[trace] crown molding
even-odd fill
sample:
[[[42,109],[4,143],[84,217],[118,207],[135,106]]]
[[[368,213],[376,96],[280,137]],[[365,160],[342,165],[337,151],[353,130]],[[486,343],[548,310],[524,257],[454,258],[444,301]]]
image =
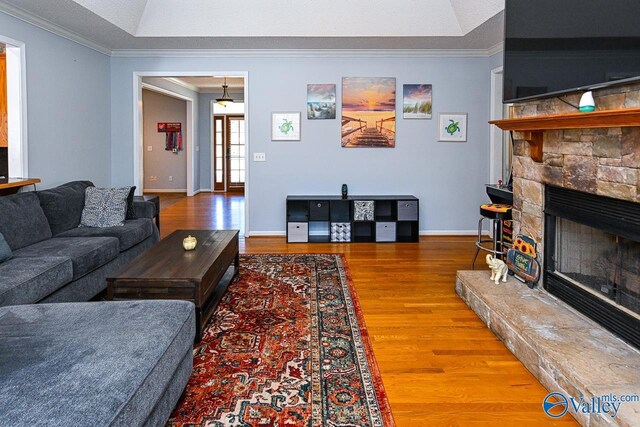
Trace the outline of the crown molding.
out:
[[[0,11],[8,15],[44,30],[59,36],[106,55],[111,56],[112,52],[110,49],[95,42],[81,35],[66,29],[58,25],[16,7],[0,2]]]
[[[214,58],[282,58],[331,57],[368,58],[387,57],[391,58],[420,57],[487,57],[491,55],[490,51],[496,47],[489,49],[239,49],[114,49],[111,56],[127,58],[139,57]]]
[[[487,48],[487,52],[488,56],[491,56],[495,54],[500,53],[504,51],[504,42],[501,42],[497,44],[488,49]]]

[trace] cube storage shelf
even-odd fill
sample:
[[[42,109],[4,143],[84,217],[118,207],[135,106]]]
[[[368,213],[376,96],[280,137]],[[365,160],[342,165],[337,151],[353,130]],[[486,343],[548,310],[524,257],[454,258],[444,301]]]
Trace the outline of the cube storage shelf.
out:
[[[287,243],[343,242],[419,242],[419,200],[414,196],[350,196],[346,199],[336,196],[287,196],[286,203]]]

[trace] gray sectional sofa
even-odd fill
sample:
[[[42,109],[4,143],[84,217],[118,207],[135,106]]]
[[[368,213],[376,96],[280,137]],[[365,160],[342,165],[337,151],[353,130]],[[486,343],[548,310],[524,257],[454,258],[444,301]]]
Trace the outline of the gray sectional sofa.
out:
[[[123,227],[98,228],[78,227],[84,205],[85,189],[93,184],[88,181],[74,181],[52,189],[0,197],[0,230],[13,252],[13,258],[0,265],[0,306],[44,302],[68,302],[89,300],[106,288],[106,278],[159,240],[158,231],[152,222],[153,204],[146,202],[135,202],[136,219],[126,220]]]
[[[87,302],[105,289],[107,277],[158,241],[158,231],[152,221],[154,206],[148,202],[138,202],[133,206],[137,219],[128,219],[123,227],[98,228],[78,227],[84,203],[84,190],[92,184],[87,181],[75,181],[53,189],[0,197],[0,229],[14,256],[0,265],[0,424],[7,420],[12,426],[154,426],[164,424],[184,389],[192,369],[192,347],[196,329],[193,303],[181,301],[157,301]]]

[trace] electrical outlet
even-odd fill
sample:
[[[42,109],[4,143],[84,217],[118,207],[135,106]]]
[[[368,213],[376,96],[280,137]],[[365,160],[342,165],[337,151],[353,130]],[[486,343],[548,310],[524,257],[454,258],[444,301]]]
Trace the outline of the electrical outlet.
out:
[[[169,180],[170,182],[173,181],[173,176],[169,176]]]
[[[149,152],[153,151],[153,146],[149,145],[147,148],[148,153]]]
[[[196,152],[200,151],[199,150],[199,145],[196,145],[195,148]]]
[[[262,162],[266,161],[266,153],[254,152],[254,159],[253,157],[254,162]]]
[[[153,182],[157,181],[157,176],[150,176],[149,179],[149,181]]]

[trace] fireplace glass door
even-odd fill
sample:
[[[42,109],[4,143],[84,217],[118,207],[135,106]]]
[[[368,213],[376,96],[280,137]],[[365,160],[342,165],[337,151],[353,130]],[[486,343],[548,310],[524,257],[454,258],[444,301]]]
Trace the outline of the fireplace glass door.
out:
[[[639,318],[640,310],[640,243],[562,218],[556,218],[556,236],[554,260],[556,274],[581,287],[623,310],[634,314]]]

